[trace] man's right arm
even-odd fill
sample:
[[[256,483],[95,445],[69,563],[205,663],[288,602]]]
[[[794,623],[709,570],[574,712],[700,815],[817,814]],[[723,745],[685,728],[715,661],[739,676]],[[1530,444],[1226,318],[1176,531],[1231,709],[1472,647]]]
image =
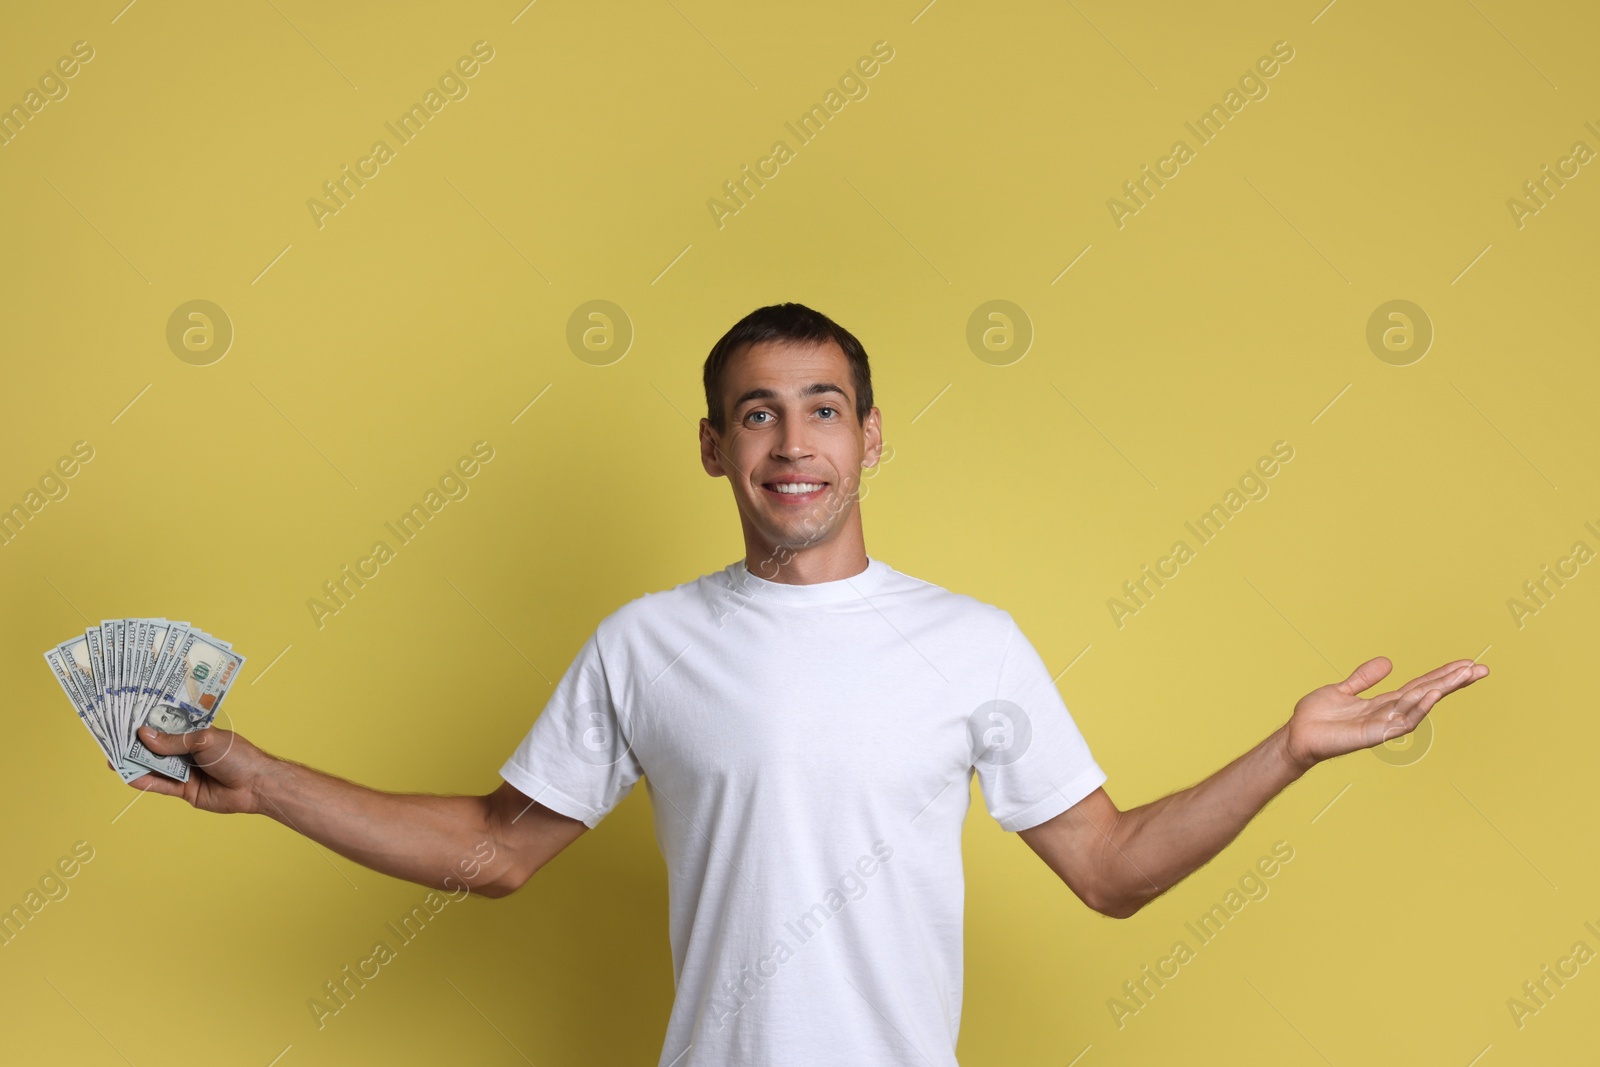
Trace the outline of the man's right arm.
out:
[[[454,888],[462,884],[488,897],[502,897],[514,891],[589,827],[536,802],[507,783],[485,796],[386,793],[266,753],[235,732],[211,727],[185,734],[164,734],[142,726],[139,739],[156,754],[190,753],[195,764],[186,783],[151,774],[130,781],[135,788],[182,797],[195,807],[214,812],[263,814],[370,869],[435,888]]]

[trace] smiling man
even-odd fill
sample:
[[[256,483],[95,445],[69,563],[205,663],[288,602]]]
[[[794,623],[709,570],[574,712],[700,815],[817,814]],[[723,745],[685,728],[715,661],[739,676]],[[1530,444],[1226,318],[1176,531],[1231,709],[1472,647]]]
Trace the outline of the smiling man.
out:
[[[1120,811],[1103,788],[1106,779],[1034,648],[1005,610],[904,574],[866,552],[858,496],[862,471],[879,463],[883,434],[862,344],[826,316],[795,303],[754,310],[717,342],[703,367],[708,414],[700,423],[700,459],[709,476],[728,478],[743,528],[745,555],[720,570],[629,602],[601,620],[500,772],[505,784],[483,797],[383,794],[265,753],[234,733],[216,728],[141,737],[157,753],[192,752],[199,770],[184,784],[151,775],[130,782],[212,811],[265,813],[367,867],[438,888],[460,877],[459,861],[489,843],[492,857],[468,883],[490,897],[512,893],[645,780],[668,877],[670,938],[676,991],[659,1067],[953,1066],[961,1013],[964,886],[960,839],[976,774],[989,816],[1018,834],[1084,904],[1106,916],[1127,917],[1219,853],[1270,799],[1318,762],[1411,732],[1440,698],[1488,674],[1471,660],[1455,660],[1371,699],[1359,696],[1391,671],[1381,656],[1298,700],[1282,727],[1205,781],[1142,806]]]

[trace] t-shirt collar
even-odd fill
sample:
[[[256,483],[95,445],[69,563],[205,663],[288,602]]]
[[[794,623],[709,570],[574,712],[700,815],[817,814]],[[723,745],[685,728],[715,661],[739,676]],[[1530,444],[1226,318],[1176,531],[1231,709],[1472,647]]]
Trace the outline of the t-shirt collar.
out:
[[[879,591],[885,583],[891,570],[887,563],[869,556],[866,569],[855,575],[836,580],[804,584],[794,584],[771,581],[750,571],[742,557],[724,569],[733,591],[749,593],[768,601],[793,604],[816,604],[860,599]]]

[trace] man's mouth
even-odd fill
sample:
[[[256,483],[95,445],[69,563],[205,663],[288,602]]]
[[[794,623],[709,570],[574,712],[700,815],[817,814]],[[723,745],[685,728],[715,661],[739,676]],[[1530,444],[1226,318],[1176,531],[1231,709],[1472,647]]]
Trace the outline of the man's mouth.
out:
[[[815,500],[826,490],[828,483],[823,481],[803,481],[781,480],[762,484],[762,488],[771,496],[780,499],[786,504],[805,503]]]

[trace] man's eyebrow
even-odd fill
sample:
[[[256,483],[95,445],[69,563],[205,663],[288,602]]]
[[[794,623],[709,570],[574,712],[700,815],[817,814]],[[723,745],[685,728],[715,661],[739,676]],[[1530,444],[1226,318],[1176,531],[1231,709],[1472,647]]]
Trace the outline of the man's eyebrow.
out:
[[[799,394],[803,397],[831,393],[835,393],[846,400],[850,397],[840,386],[829,382],[814,382],[801,389]],[[735,402],[732,409],[736,411],[746,403],[755,400],[770,400],[777,399],[778,395],[775,391],[764,387],[759,387],[750,390],[740,396]]]

